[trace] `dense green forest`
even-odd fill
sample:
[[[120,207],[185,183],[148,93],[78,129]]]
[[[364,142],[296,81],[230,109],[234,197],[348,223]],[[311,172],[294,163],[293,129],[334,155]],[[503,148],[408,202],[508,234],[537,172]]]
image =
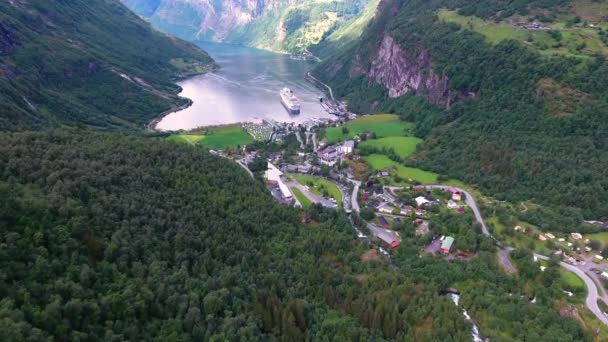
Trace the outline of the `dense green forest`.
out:
[[[415,239],[412,231],[404,233],[404,240],[390,263],[355,240],[347,218],[341,213],[314,207],[305,212],[277,205],[263,187],[230,161],[210,155],[202,149],[139,134],[120,135],[73,129],[32,133],[0,134],[0,287],[0,340],[155,340],[159,341],[218,340],[398,340],[461,341],[470,339],[470,326],[442,289],[458,284],[462,292],[461,304],[477,319],[484,335],[494,340],[579,341],[591,338],[574,320],[562,319],[554,308],[553,298],[564,296],[557,286],[524,287],[517,278],[504,276],[495,266],[493,244],[482,237],[477,257],[467,262],[447,262],[442,258],[418,257],[423,242]],[[537,304],[531,304],[518,294],[537,297]]]
[[[459,25],[440,21],[436,12],[443,8],[458,10],[467,15],[479,15],[485,18],[510,11],[519,14],[548,9],[567,9],[568,1],[507,1],[489,0],[478,2],[455,0],[419,1],[390,1],[384,2],[374,25],[367,30],[360,44],[347,50],[336,61],[327,61],[317,68],[317,75],[333,85],[335,94],[346,99],[354,110],[365,112],[388,112],[400,114],[403,119],[416,122],[415,134],[426,139],[409,164],[450,176],[474,185],[497,198],[512,201],[530,200],[557,208],[579,219],[608,219],[608,174],[606,167],[608,151],[608,63],[605,56],[600,54],[579,57],[549,56],[519,41],[505,40],[493,45],[482,35]],[[351,77],[353,60],[367,68],[372,64],[375,51],[384,34],[389,34],[411,55],[423,49],[429,53],[435,71],[448,77],[450,90],[460,98],[447,109],[433,106],[413,93],[397,98],[389,98],[385,89],[363,76]]]
[[[131,12],[117,0],[88,1],[82,0],[65,1],[0,1],[0,129],[16,129],[78,124],[99,127],[141,127],[161,112],[186,103],[185,99],[178,98],[179,87],[173,83],[176,78],[203,72],[213,67],[213,62],[207,54],[190,44],[167,36],[151,29],[149,25]]]

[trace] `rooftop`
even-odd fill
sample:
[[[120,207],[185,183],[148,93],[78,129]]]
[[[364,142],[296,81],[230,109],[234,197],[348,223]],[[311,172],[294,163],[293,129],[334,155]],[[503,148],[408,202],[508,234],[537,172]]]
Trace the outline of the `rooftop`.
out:
[[[440,248],[449,250],[454,242],[454,238],[450,236],[447,237],[446,236],[442,242],[441,246],[442,247]]]

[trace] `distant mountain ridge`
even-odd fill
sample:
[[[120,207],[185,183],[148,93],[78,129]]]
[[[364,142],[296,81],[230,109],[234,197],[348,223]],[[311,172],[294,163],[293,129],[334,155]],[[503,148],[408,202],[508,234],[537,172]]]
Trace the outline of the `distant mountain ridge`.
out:
[[[160,113],[188,102],[178,97],[179,87],[173,83],[178,78],[204,72],[215,67],[211,57],[193,45],[151,29],[150,25],[136,16],[117,0],[89,1],[83,0],[61,1],[36,1],[13,0],[0,2],[0,129],[24,129],[66,125],[81,125],[101,128],[116,127],[142,127]]]
[[[147,18],[156,28],[190,41],[200,40],[236,43],[278,52],[302,52],[312,45],[318,44],[334,32],[345,26],[364,26],[368,20],[357,20],[364,14],[367,19],[371,18],[369,6],[375,7],[379,0],[341,0],[329,1],[307,0],[299,1],[277,0],[129,0],[122,0],[127,6],[140,15]]]

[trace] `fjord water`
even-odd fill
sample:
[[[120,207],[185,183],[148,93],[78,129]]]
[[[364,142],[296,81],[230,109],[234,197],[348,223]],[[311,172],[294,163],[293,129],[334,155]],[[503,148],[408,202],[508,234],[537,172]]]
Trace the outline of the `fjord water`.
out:
[[[180,95],[193,100],[193,105],[183,110],[166,115],[157,125],[158,130],[187,130],[199,127],[271,119],[282,122],[303,122],[313,118],[322,118],[331,116],[324,111],[319,102],[322,92],[305,80],[305,75],[313,66],[312,62],[293,60],[288,56],[239,46],[211,43],[202,43],[198,45],[209,53],[221,67],[217,72],[196,76],[178,83],[184,89]],[[301,101],[301,115],[290,115],[280,103],[279,90],[284,87],[290,87]]]

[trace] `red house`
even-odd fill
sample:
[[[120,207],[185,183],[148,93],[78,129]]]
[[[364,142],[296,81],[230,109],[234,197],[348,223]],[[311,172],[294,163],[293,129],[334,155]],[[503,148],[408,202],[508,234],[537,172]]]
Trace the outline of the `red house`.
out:
[[[452,194],[452,200],[456,201],[460,201],[462,198],[462,196],[460,192],[458,191],[453,191]]]
[[[383,245],[388,248],[393,249],[399,246],[399,241],[394,238],[393,235],[387,232],[382,232],[376,236],[378,237],[378,238]]]

